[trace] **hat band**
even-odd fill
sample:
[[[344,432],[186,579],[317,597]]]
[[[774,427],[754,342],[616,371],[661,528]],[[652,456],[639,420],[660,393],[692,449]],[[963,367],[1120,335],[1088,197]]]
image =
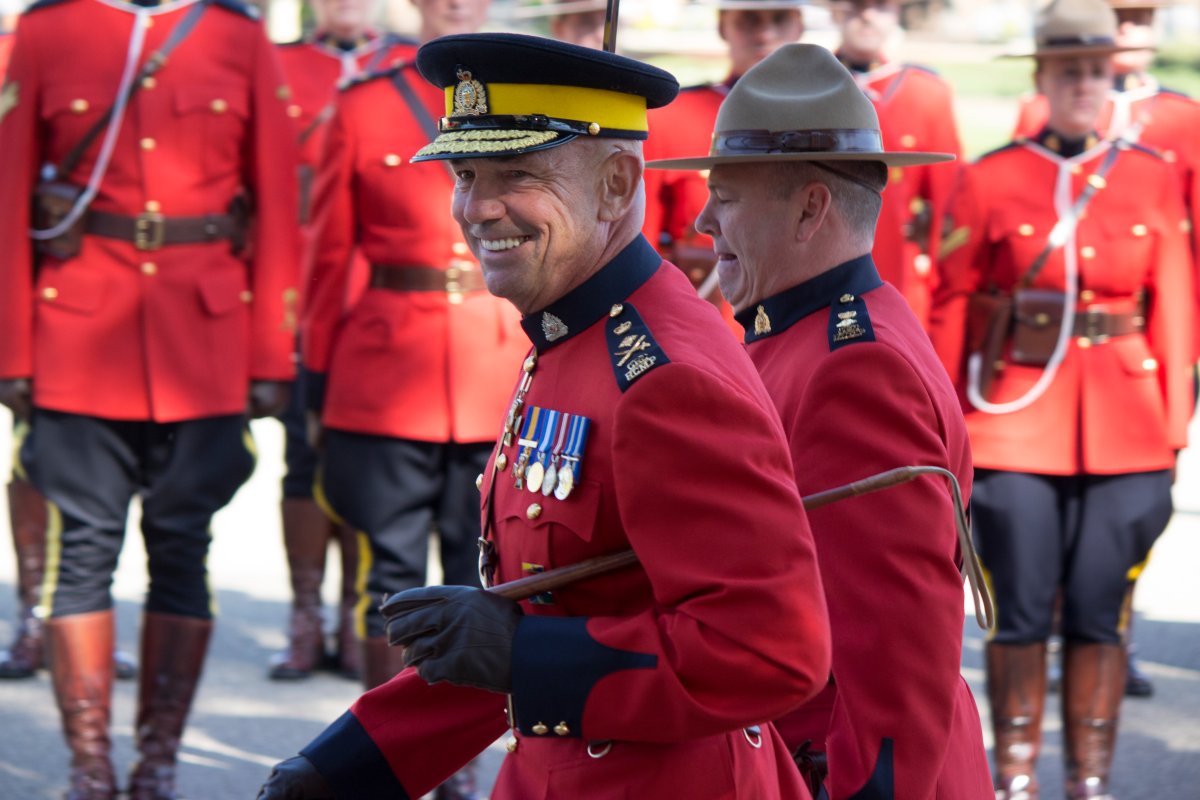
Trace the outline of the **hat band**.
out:
[[[1086,35],[1079,35],[1075,36],[1053,37],[1046,40],[1041,44],[1045,47],[1102,47],[1115,46],[1116,42],[1114,37],[1105,35],[1090,36]]]
[[[611,138],[645,139],[649,136],[645,130],[628,130],[606,129],[594,122],[556,118],[538,114],[514,115],[513,114],[473,116],[444,117],[439,120],[439,131],[443,133],[455,131],[486,130],[527,131],[549,131],[563,134],[603,136]]]
[[[816,129],[772,132],[765,130],[739,130],[714,133],[710,156],[782,153],[883,153],[882,138],[879,129]]]
[[[480,109],[484,114],[538,117],[562,120],[584,120],[585,129],[591,123],[597,123],[602,130],[648,131],[646,98],[623,92],[584,87],[549,84],[523,84],[485,83],[486,108]],[[445,87],[446,116],[455,121],[472,118],[472,115],[454,115],[454,96],[457,86]]]

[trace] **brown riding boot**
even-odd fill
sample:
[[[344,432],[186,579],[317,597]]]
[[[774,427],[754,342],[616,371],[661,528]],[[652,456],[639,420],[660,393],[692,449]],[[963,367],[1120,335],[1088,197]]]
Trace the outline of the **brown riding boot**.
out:
[[[403,656],[405,648],[388,646],[386,637],[371,637],[361,641],[362,663],[361,673],[364,689],[368,691],[385,683],[404,669]]]
[[[174,790],[176,759],[183,731],[202,670],[213,626],[212,620],[149,612],[144,614],[141,644],[141,670],[135,736],[140,757],[131,773],[128,800],[177,800]]]
[[[361,649],[358,643],[355,622],[355,609],[358,601],[357,576],[359,562],[359,546],[358,535],[350,526],[340,525],[337,530],[337,536],[341,557],[342,574],[341,593],[336,641],[336,671],[347,679],[358,680],[361,672]]]
[[[1035,769],[1041,741],[1041,726],[1046,690],[1046,643],[1022,644],[1006,644],[988,643],[986,647],[987,684],[994,734],[995,783],[997,800],[1037,800],[1039,793]]]
[[[283,533],[293,595],[286,650],[272,657],[268,675],[271,680],[297,680],[306,678],[324,662],[325,652],[322,618],[321,585],[325,574],[326,554],[331,531],[331,522],[315,501],[308,498],[285,498],[282,502]]]
[[[64,734],[72,755],[67,800],[115,800],[117,793],[115,776],[110,756],[111,746],[109,731],[113,669],[114,618],[112,609],[51,619],[45,625],[47,653],[55,696],[60,712]]]
[[[1112,796],[1109,792],[1109,775],[1115,747],[1119,713],[1125,687],[1126,655],[1124,646],[1117,644],[1066,642],[1064,649],[1064,661],[1062,703],[1066,776],[1066,797],[1070,800],[1101,798],[1111,800]]]
[[[7,650],[0,653],[0,679],[19,679],[32,677],[44,664],[42,622],[36,613],[40,600],[45,562],[45,534],[47,523],[46,501],[28,481],[15,478],[7,486],[10,520],[17,565],[17,586],[20,616],[14,640]]]

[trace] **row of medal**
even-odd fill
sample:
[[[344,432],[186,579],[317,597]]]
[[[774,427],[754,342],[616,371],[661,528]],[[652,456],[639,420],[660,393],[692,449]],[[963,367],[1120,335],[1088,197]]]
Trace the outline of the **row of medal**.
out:
[[[560,501],[566,500],[580,479],[581,462],[586,444],[590,422],[588,417],[530,405],[525,412],[518,442],[518,456],[513,466],[512,472],[517,490],[526,489],[533,494],[552,495]]]

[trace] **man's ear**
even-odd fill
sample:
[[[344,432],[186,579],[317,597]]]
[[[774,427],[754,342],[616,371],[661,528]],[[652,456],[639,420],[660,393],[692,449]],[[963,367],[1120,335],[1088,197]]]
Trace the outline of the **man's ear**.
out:
[[[616,149],[608,155],[600,165],[599,172],[600,176],[599,189],[600,193],[599,220],[607,222],[611,222],[624,218],[638,197],[644,169],[641,159],[633,152],[623,149]]]
[[[795,222],[795,236],[797,243],[808,243],[825,224],[832,205],[832,195],[827,185],[817,181],[811,181],[793,193],[790,204],[791,217]]]

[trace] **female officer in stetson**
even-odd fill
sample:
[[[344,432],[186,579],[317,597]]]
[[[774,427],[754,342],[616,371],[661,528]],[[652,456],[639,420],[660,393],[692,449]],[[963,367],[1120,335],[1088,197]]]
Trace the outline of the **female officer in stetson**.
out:
[[[1062,705],[1067,798],[1111,797],[1109,778],[1125,675],[1126,586],[1170,518],[1175,454],[1184,446],[1192,402],[1189,368],[1192,338],[1193,276],[1182,222],[1186,217],[1173,169],[1151,150],[1097,137],[1094,128],[1114,76],[1110,56],[1117,51],[1115,15],[1103,0],[1055,0],[1036,17],[1035,81],[1049,104],[1048,123],[1035,138],[1016,140],[963,170],[944,235],[940,287],[934,306],[931,336],[963,399],[977,470],[972,511],[979,547],[995,593],[998,624],[987,646],[988,691],[994,724],[997,796],[1012,800],[1039,796],[1035,771],[1045,690],[1045,643],[1050,631],[1056,596],[1061,595],[1064,654]]]

